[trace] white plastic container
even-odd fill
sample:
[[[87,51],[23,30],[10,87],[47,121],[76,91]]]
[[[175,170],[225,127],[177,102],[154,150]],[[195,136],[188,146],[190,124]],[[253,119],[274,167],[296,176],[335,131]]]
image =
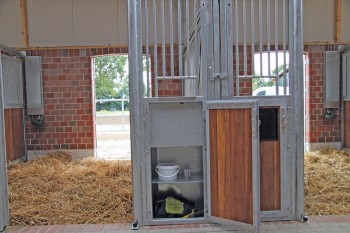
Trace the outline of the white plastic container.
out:
[[[155,169],[158,175],[159,180],[162,181],[173,181],[177,180],[177,175],[180,169],[179,166],[172,162],[160,162],[162,163],[158,163]]]

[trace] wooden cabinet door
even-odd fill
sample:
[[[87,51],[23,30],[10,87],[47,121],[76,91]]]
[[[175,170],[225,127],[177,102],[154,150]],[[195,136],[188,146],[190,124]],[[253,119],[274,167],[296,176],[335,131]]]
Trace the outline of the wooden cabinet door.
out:
[[[209,217],[212,221],[222,223],[231,223],[238,227],[251,228],[258,233],[259,229],[259,201],[260,195],[259,191],[260,187],[259,182],[259,149],[257,113],[258,109],[255,103],[227,103],[209,104],[207,112],[207,123],[208,167],[209,173],[208,177],[209,183],[208,187],[209,203],[208,207]]]

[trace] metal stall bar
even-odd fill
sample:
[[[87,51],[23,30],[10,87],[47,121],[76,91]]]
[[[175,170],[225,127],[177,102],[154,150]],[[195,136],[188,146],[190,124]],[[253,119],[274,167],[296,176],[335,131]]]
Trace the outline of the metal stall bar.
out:
[[[220,74],[220,40],[221,38],[217,35],[220,35],[220,18],[219,14],[220,14],[219,6],[219,2],[216,0],[214,0],[212,5],[213,11],[213,16],[212,14],[213,20],[213,50],[213,58],[214,60],[212,70],[213,73],[209,74],[211,82],[210,81],[211,86],[213,84],[214,91],[213,96],[212,94],[213,99],[220,99],[221,94],[220,93],[220,81],[218,78],[214,78],[214,73],[216,74]]]
[[[255,50],[255,19],[254,14],[255,16],[254,5],[254,1],[256,0],[251,0],[251,33],[251,57],[252,65],[251,63],[252,69],[251,67],[253,77],[255,73],[255,66],[254,58]]]
[[[185,28],[186,32],[186,50],[189,51],[190,45],[190,22],[189,18],[190,20],[189,11],[189,0],[186,0],[185,9],[186,17],[185,24],[186,30]],[[187,68],[188,69],[186,69],[189,75],[189,71],[190,65],[189,60],[188,58],[186,64]]]
[[[229,89],[228,80],[227,70],[228,66],[228,50],[227,52],[228,45],[227,40],[228,42],[227,33],[228,22],[227,13],[227,8],[228,8],[227,4],[228,4],[226,0],[224,0],[224,4],[220,4],[220,28],[222,28],[222,30],[220,30],[221,36],[221,55],[220,60],[221,60],[220,64],[221,74],[220,80],[221,90],[221,99],[228,99],[228,87]]]
[[[232,22],[232,0],[227,0],[226,5],[227,3],[226,21],[226,39],[227,43],[226,47],[227,51],[227,66],[226,64],[227,70],[227,76],[229,89],[228,92],[228,98],[233,98],[234,94],[234,88],[233,69],[233,41],[232,43],[233,37],[233,31],[231,23],[229,25],[227,22]]]
[[[247,21],[246,12],[246,0],[243,0],[242,14],[243,30],[243,45],[244,61],[243,59],[244,67],[244,77],[248,76],[247,75],[247,28],[246,19]]]
[[[208,71],[207,50],[208,45],[207,36],[207,15],[206,13],[207,9],[206,0],[201,0],[200,3],[201,33],[201,45],[202,43],[200,58],[201,58],[200,71],[202,83],[202,95],[206,100],[208,96],[207,90],[208,88],[208,80],[207,82],[208,76],[207,78]]]
[[[158,57],[157,53],[158,49],[157,42],[157,11],[156,0],[153,0],[153,28],[154,38],[153,42],[154,50],[154,75],[155,93],[155,97],[158,97]]]
[[[162,76],[165,77],[166,75],[166,56],[165,39],[165,18],[164,5],[164,1],[166,0],[161,0],[161,21],[162,39]]]
[[[276,88],[276,95],[279,95],[279,78],[278,73],[279,75],[278,66],[278,26],[279,28],[278,21],[278,1],[280,0],[275,0],[275,19],[274,23],[275,31],[275,55],[276,63],[275,74],[277,77],[275,82]]]
[[[182,17],[181,4],[181,0],[178,0],[178,47],[179,65],[179,76],[182,77],[183,73],[183,69],[182,52]]]
[[[170,37],[170,49],[171,69],[171,77],[174,77],[174,49],[173,32],[173,0],[169,0],[169,19]]]
[[[145,20],[146,42],[146,65],[147,83],[147,87],[146,91],[147,97],[150,97],[150,81],[149,58],[149,28],[148,11],[148,0],[143,0],[145,1],[144,8]],[[124,128],[124,123],[123,126]]]
[[[239,26],[238,19],[239,19],[238,14],[238,0],[235,0],[235,6],[234,4],[235,12],[235,41],[236,65],[236,96],[240,96],[240,92],[239,87],[240,83],[239,74],[239,33],[238,35],[239,30]]]
[[[197,78],[195,84],[195,96],[198,96],[199,92],[199,81],[198,66],[199,62],[198,61],[198,24],[198,20],[197,16],[198,12],[198,8],[197,4],[198,4],[197,0],[194,0],[194,10],[193,14],[194,20],[193,18],[194,28],[194,35],[195,57],[194,61],[195,71],[195,76],[197,76]]]
[[[263,29],[262,20],[263,22],[262,17],[262,0],[259,0],[259,37],[260,41],[259,45],[260,55],[260,78],[262,78],[262,73],[263,73],[262,69],[263,65],[262,60],[263,41]]]
[[[142,60],[142,42],[141,19],[140,21],[141,13],[141,0],[128,0],[128,29],[129,37],[128,35],[129,67],[129,82],[130,90],[129,94],[130,106],[130,124],[131,146],[132,165],[133,187],[133,200],[134,226],[136,229],[139,225],[143,225],[143,204],[142,200],[145,198],[145,194],[142,183],[142,172],[139,168],[145,166],[141,166],[142,161],[141,156],[144,147],[138,142],[142,141],[142,129],[141,124],[143,117],[143,113],[140,109],[140,101],[143,96],[143,83],[142,76],[143,70],[138,68],[143,67]]]
[[[267,12],[266,13],[267,17],[266,18],[267,34],[267,44],[268,60],[268,76],[271,76],[271,67],[270,69],[271,61],[270,52],[271,41],[271,37],[270,33],[271,29],[270,28],[270,0],[267,0],[267,4],[266,8]]]
[[[2,69],[1,52],[1,48],[0,50],[0,126],[1,124],[0,131],[0,232],[4,231],[5,229],[9,224],[9,216],[8,195],[8,191],[7,186],[8,188],[7,176],[6,153],[5,129],[4,124],[4,111],[3,80]]]
[[[287,95],[287,85],[286,61],[286,27],[287,29],[286,20],[286,0],[283,0],[282,5],[282,25],[283,23],[282,30],[282,37],[283,55],[283,74],[284,72],[283,81],[283,87],[284,95]]]
[[[292,1],[294,5],[293,10],[294,14],[292,18],[293,20],[293,40],[289,41],[289,45],[293,41],[293,51],[294,63],[289,63],[294,65],[294,77],[292,77],[293,84],[294,106],[294,118],[295,124],[296,146],[296,180],[297,178],[296,187],[296,202],[295,215],[296,219],[303,220],[304,214],[304,131],[304,97],[303,60],[303,0],[296,0]]]

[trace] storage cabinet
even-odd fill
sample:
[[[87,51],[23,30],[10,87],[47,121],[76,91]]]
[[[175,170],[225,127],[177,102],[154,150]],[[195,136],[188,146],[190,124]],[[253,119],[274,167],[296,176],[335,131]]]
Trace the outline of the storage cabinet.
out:
[[[204,130],[204,120],[203,116],[202,103],[194,101],[195,102],[147,102],[144,106],[146,140],[145,141],[145,151],[149,154],[146,158],[147,209],[148,215],[148,224],[156,224],[160,221],[168,221],[175,222],[199,220],[204,220],[205,204],[205,154],[204,147],[205,143]],[[185,203],[185,205],[200,212],[197,217],[185,218],[181,215],[177,215],[167,214],[167,216],[160,216],[158,210],[160,202],[165,200],[168,197],[173,197]],[[160,180],[156,171],[156,166],[163,162],[171,162],[179,166],[179,172],[176,180],[166,181]],[[184,169],[191,170],[191,175],[187,180],[184,175]]]

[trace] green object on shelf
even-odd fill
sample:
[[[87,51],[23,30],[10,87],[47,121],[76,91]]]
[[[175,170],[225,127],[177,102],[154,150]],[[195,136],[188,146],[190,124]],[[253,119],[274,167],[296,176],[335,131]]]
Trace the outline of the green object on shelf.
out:
[[[183,214],[184,210],[184,204],[180,201],[172,197],[167,197],[165,201],[166,201],[165,209],[167,214],[179,214],[179,215]]]

